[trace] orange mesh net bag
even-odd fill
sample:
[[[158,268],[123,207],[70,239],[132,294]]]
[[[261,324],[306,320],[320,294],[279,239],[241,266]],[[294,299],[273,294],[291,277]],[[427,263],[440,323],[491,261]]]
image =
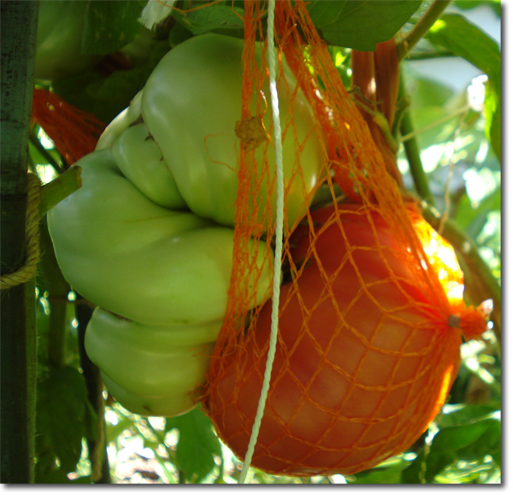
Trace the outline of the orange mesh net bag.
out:
[[[463,277],[452,247],[423,220],[416,203],[402,190],[394,154],[385,145],[368,111],[359,111],[354,99],[370,102],[364,88],[352,98],[341,81],[327,48],[311,23],[303,1],[276,1],[275,30],[279,76],[286,60],[297,80],[297,87],[287,87],[288,106],[301,90],[309,101],[315,115],[316,132],[322,138],[325,154],[324,184],[315,191],[329,190],[323,205],[316,201],[305,205],[306,214],[289,227],[285,221],[281,261],[282,281],[279,302],[276,350],[266,402],[251,464],[269,473],[302,476],[337,473],[352,474],[371,467],[391,456],[405,451],[426,429],[443,405],[458,370],[462,338],[478,338],[486,329],[486,310],[466,307],[463,301]],[[270,346],[272,302],[270,285],[267,303],[249,312],[254,296],[248,276],[251,259],[248,240],[262,238],[273,247],[276,226],[258,220],[252,202],[260,180],[274,180],[267,164],[256,164],[255,151],[244,138],[241,142],[234,259],[227,314],[213,354],[202,404],[221,438],[239,458],[244,459],[254,424]],[[242,123],[261,118],[262,112],[272,111],[267,104],[253,109],[248,102],[270,81],[266,56],[258,66],[254,56],[256,35],[262,35],[261,17],[266,13],[261,2],[245,1],[245,33]],[[381,44],[375,54],[354,53],[353,62],[367,68],[356,71],[363,81],[379,69],[379,50],[393,58],[391,43]],[[381,87],[388,95],[374,94],[374,103],[383,99],[388,108],[376,107],[391,121],[396,96],[393,73]],[[288,115],[282,134],[295,133],[295,121]],[[296,142],[298,157],[303,146]],[[266,139],[260,146],[273,146]]]
[[[69,165],[74,163],[87,154],[93,152],[98,140],[106,125],[100,121],[92,114],[81,110],[66,102],[55,93],[44,89],[34,88],[31,121],[39,124],[54,143],[56,148]]]

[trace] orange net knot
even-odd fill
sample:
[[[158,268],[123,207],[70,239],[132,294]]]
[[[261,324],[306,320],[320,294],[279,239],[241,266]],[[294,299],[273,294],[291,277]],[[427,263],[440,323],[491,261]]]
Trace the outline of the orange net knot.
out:
[[[483,302],[476,308],[473,306],[469,306],[461,311],[461,313],[457,315],[450,315],[448,322],[449,326],[460,328],[462,332],[467,339],[478,339],[488,328],[488,322],[490,314],[493,309],[493,301],[490,299]]]
[[[107,125],[97,119],[93,114],[83,111],[66,102],[55,93],[47,90],[39,89],[34,89],[31,121],[40,125],[52,140],[60,154],[64,157],[68,164],[72,164],[84,156],[94,151],[99,137]]]

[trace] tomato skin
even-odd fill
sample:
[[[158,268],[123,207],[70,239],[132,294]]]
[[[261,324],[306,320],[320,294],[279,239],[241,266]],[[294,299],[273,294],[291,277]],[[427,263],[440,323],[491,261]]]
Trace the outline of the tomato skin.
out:
[[[148,80],[143,91],[141,113],[151,133],[161,148],[164,157],[190,210],[202,217],[209,218],[223,225],[234,225],[235,205],[237,197],[240,141],[235,132],[236,123],[241,120],[242,102],[242,40],[215,34],[205,34],[188,40],[170,51],[161,61]],[[288,129],[283,140],[283,158],[285,182],[288,190],[286,202],[288,223],[291,227],[297,218],[306,213],[306,204],[313,199],[313,193],[321,175],[325,160],[321,144],[314,132],[314,114],[300,89],[293,105],[288,103],[282,77],[279,91],[282,126],[284,132],[286,122],[293,114],[296,138],[292,129]],[[265,154],[269,163],[270,181],[275,173],[275,158],[273,146],[263,144],[254,151],[261,170]],[[257,193],[261,204],[266,206],[269,195],[274,206],[276,190],[271,195],[265,177]],[[268,133],[271,128],[270,98],[268,88],[264,87],[268,109],[262,118]],[[300,158],[301,174],[297,174],[296,139],[303,145]],[[285,78],[292,91],[296,82],[286,66]],[[261,60],[261,45],[256,45],[256,59]],[[256,112],[256,98],[252,99],[252,112]],[[262,206],[259,219],[263,218]]]
[[[142,120],[146,130],[162,155],[162,163],[166,165],[175,184],[173,197],[179,198],[173,208],[187,208],[198,216],[232,227],[235,221],[237,194],[239,185],[238,172],[240,165],[240,140],[235,131],[236,125],[241,119],[242,107],[242,40],[211,33],[194,37],[180,44],[164,56],[151,75],[140,93],[136,95],[128,108],[111,122],[100,138],[97,149],[105,149],[113,146],[129,128]],[[284,74],[279,84],[280,112],[283,135],[283,160],[286,195],[286,220],[290,228],[305,214],[318,185],[324,179],[325,159],[322,143],[315,133],[313,112],[302,92],[298,90],[294,102],[289,104],[285,87],[286,83],[292,92],[296,83],[288,66],[284,63]],[[255,200],[258,207],[258,221],[266,223],[273,221],[276,191],[270,184],[275,174],[275,156],[273,145],[264,143],[255,150],[255,159],[258,164],[261,182]],[[139,157],[133,157],[129,165],[132,170],[144,168],[146,156],[142,152]],[[268,133],[271,128],[271,112],[269,108],[261,118]],[[256,44],[256,60],[261,61],[261,44]],[[269,90],[264,86],[265,102],[270,106]],[[272,216],[265,213],[270,198],[273,209]],[[256,96],[251,103],[252,112],[257,113]],[[268,177],[264,172],[263,162],[268,161]],[[296,156],[298,144],[301,145],[300,157]],[[295,125],[289,125],[292,117]]]
[[[187,412],[198,399],[193,392],[203,382],[208,365],[209,352],[221,327],[227,302],[232,260],[234,230],[199,217],[190,212],[167,209],[150,200],[120,172],[110,148],[89,154],[77,163],[82,169],[82,187],[60,203],[48,213],[49,227],[60,267],[73,288],[90,301],[129,320],[120,332],[119,319],[96,316],[86,331],[87,349],[91,358],[105,374],[110,390],[127,407],[136,413],[170,416]],[[266,264],[263,277],[258,281],[258,304],[264,300],[270,278]],[[256,270],[272,258],[264,243],[259,243]],[[151,359],[150,348],[160,348],[161,361],[169,365],[155,368],[156,359]],[[201,358],[191,359],[191,348],[204,344],[205,351]],[[149,397],[140,391],[148,386],[149,379],[160,391]],[[113,363],[117,363],[118,374],[110,372]],[[186,338],[186,342],[178,342],[177,335]],[[185,380],[183,370],[189,370]],[[212,331],[205,335],[205,327]],[[95,330],[99,325],[102,331]]]
[[[425,295],[416,287],[414,273],[397,253],[397,245],[381,218],[374,216],[382,252],[367,249],[376,242],[366,216],[349,209],[338,214],[359,273],[347,259],[348,250],[337,223],[332,223],[315,242],[315,250],[320,261],[310,260],[297,280],[282,287],[280,298],[280,329],[270,388],[252,465],[268,472],[301,476],[336,473],[351,474],[374,466],[384,459],[401,452],[418,438],[438,412],[455,377],[459,363],[460,331],[450,328],[430,307]],[[244,354],[234,354],[219,365],[219,375],[208,378],[212,384],[204,403],[221,439],[242,459],[246,452],[262,384],[269,341],[271,305],[270,300],[263,305],[252,337],[244,344]],[[309,236],[303,236],[291,256],[301,264],[310,243]],[[332,208],[313,214],[314,222],[332,214]],[[387,275],[387,262],[394,274],[402,276],[401,283],[397,284]],[[325,275],[332,278],[333,299],[325,289]],[[366,290],[361,290],[361,279],[367,284]],[[300,298],[294,286],[296,282],[300,292]]]
[[[118,169],[109,150],[102,150],[89,155],[78,162],[82,169],[83,186],[49,212],[49,226],[61,269],[72,286],[88,300],[126,318],[147,324],[166,325],[173,323],[195,324],[222,318],[225,310],[232,262],[233,229],[221,226],[186,211],[171,210],[158,206],[143,195]],[[262,283],[260,297],[265,292],[267,285]],[[261,243],[262,254],[267,252]]]
[[[221,325],[219,321],[210,322],[192,327],[188,325],[176,325],[158,326],[146,325],[120,318],[98,307],[89,322],[85,338],[85,347],[89,357],[93,362],[101,364],[101,372],[104,382],[109,390],[124,407],[137,414],[154,416],[182,414],[193,408],[198,401],[199,385],[203,382],[209,363],[209,357]]]
[[[137,413],[170,416],[187,412],[198,399],[193,391],[203,382],[208,365],[210,351],[221,326],[227,303],[231,271],[234,230],[199,217],[188,211],[169,210],[153,202],[120,172],[111,149],[103,149],[86,156],[76,163],[82,168],[82,187],[53,208],[48,214],[49,227],[60,267],[72,287],[91,302],[124,318],[109,317],[103,309],[97,311],[86,331],[87,351],[91,359],[102,371],[112,393],[117,394],[124,405]],[[256,270],[263,266],[263,276],[258,282],[258,304],[264,301],[270,278],[268,262],[272,257],[262,241],[258,246]],[[193,350],[203,345],[202,357],[193,357]]]

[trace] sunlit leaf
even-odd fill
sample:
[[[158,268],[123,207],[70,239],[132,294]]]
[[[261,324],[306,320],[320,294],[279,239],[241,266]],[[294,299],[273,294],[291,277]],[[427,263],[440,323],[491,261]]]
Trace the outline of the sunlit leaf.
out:
[[[489,212],[501,209],[501,191],[499,187],[497,190],[482,201],[476,209],[472,207],[470,200],[466,194],[459,200],[456,219],[461,228],[465,230],[470,237],[474,239],[479,235],[487,221]]]
[[[473,9],[484,5],[490,7],[499,18],[501,14],[501,0],[454,0],[454,5],[460,9],[463,10]]]
[[[431,447],[434,451],[442,452],[443,451],[455,451],[467,446],[478,439],[496,420],[492,419],[487,419],[469,424],[441,429],[439,433],[434,437]]]
[[[166,431],[176,428],[179,430],[179,438],[176,450],[176,466],[184,475],[188,481],[199,482],[209,474],[215,466],[214,455],[221,456],[221,447],[219,441],[213,431],[211,421],[197,408],[184,415],[167,419],[166,424]]]
[[[501,448],[501,436],[502,430],[500,421],[494,420],[486,430],[485,434],[480,435],[476,441],[470,443],[466,446],[458,451],[458,455],[460,459],[465,459],[471,461],[483,459],[486,455],[492,455],[496,454],[500,456]]]
[[[444,411],[437,419],[437,427],[442,428],[459,426],[473,422],[474,422],[480,418],[500,409],[500,404],[491,403],[489,404],[461,404],[458,409],[456,405],[451,405],[452,410],[448,413]]]
[[[486,95],[485,101],[486,131],[487,135],[490,140],[493,149],[500,161],[501,157],[501,107],[500,84],[500,75],[499,78],[491,80],[489,88]]]
[[[500,421],[488,414],[479,418],[471,418],[474,414],[479,415],[490,408],[467,406],[461,409],[452,413],[458,417],[451,418],[459,425],[443,427],[434,437],[429,448],[421,451],[415,461],[402,472],[401,483],[409,483],[432,482],[437,474],[460,459],[475,460],[481,461],[486,454],[500,453]],[[442,415],[439,424],[443,426],[444,422],[448,422]]]
[[[418,484],[432,481],[435,475],[455,460],[455,455],[451,452],[441,452],[435,451],[433,456],[430,451],[421,451],[416,459],[401,474],[401,484]]]
[[[384,468],[378,467],[355,475],[355,479],[353,481],[349,481],[350,484],[397,484],[401,482],[401,472],[410,464],[407,460],[399,459]]]
[[[408,20],[421,4],[421,0],[400,0],[358,1],[345,0],[339,1],[330,1],[322,0],[309,3],[307,7],[312,21],[325,41],[329,44],[356,49],[362,51],[374,51],[376,43],[391,39]]]
[[[488,76],[487,91],[485,103],[486,126],[488,135],[493,148],[500,160],[501,154],[501,130],[500,119],[501,97],[501,56],[498,44],[482,30],[462,16],[457,14],[445,14],[436,22],[427,35],[426,38],[435,45],[447,49],[455,55],[464,58]]]
[[[116,441],[119,435],[129,428],[133,427],[133,423],[130,418],[126,417],[118,417],[118,424],[113,425],[107,421],[106,426],[107,431],[106,438],[107,443],[111,442]]]

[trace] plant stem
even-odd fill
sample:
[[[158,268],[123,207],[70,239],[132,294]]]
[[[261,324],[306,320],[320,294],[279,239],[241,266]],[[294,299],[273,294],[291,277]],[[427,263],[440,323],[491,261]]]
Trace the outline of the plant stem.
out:
[[[87,442],[92,472],[91,477],[94,482],[98,484],[110,484],[111,482],[108,457],[106,447],[106,430],[103,391],[103,383],[99,369],[89,358],[85,350],[85,334],[87,326],[94,310],[81,296],[77,294],[76,315],[78,322],[78,333],[80,362],[86,384],[88,395],[88,400],[97,416],[96,431],[95,439],[87,439]]]
[[[81,187],[81,168],[78,166],[73,166],[53,180],[41,187],[40,194],[40,215],[43,216],[53,207],[74,191]]]
[[[39,2],[0,1],[2,23],[1,34],[1,149],[1,270],[2,274],[12,273],[24,265],[26,252],[25,223],[27,204],[27,190],[28,140],[35,56]],[[1,312],[1,402],[0,421],[1,483],[7,484],[34,483],[34,461],[36,374],[35,295],[34,281],[2,291]]]
[[[416,24],[404,39],[400,40],[397,44],[397,53],[399,61],[405,58],[414,46],[424,37],[431,27],[438,19],[446,8],[451,2],[451,0],[434,0],[433,2]]]
[[[402,136],[410,137],[403,142],[405,152],[410,168],[416,191],[420,197],[430,205],[434,205],[434,199],[429,187],[427,178],[422,165],[418,143],[414,133],[414,126],[409,109],[405,109],[400,125],[400,132]],[[399,90],[399,99],[405,95],[405,89],[403,77],[401,75]]]
[[[165,437],[156,430],[148,419],[144,419],[144,424],[153,434],[157,440],[165,449],[168,455],[169,460],[172,461],[176,465],[174,452],[169,449],[165,443]],[[157,452],[155,448],[151,447],[156,457],[164,471],[170,483],[174,481],[174,478],[172,474],[168,469],[164,461],[161,457]],[[144,438],[145,438],[143,434],[138,430],[139,434]]]
[[[40,266],[44,280],[45,288],[48,293],[48,299],[50,307],[48,351],[48,356],[49,364],[55,368],[62,368],[66,363],[67,337],[68,330],[66,323],[66,315],[68,303],[67,297],[70,290],[70,286],[64,278],[58,265],[50,236],[48,230],[46,217],[44,217],[40,227],[40,244],[42,253]]]
[[[412,53],[408,56],[408,61],[415,61],[428,60],[439,59],[453,57],[455,56],[452,52],[448,52],[431,50],[427,50],[425,51],[419,51]]]

